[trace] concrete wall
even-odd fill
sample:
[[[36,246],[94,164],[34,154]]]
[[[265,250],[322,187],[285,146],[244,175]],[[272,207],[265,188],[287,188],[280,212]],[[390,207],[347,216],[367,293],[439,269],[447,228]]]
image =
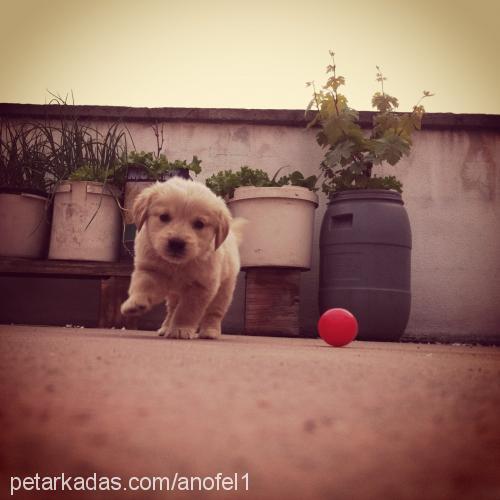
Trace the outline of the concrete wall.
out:
[[[413,236],[412,289],[413,295],[412,310],[406,337],[427,340],[500,342],[500,117],[468,115],[434,115],[427,118],[428,127],[416,135],[411,157],[404,159],[394,168],[383,170],[397,175],[404,185],[404,199],[411,220]],[[236,169],[245,164],[273,173],[279,168],[300,169],[306,174],[317,174],[323,152],[316,144],[313,131],[305,130],[301,112],[292,111],[230,110],[169,110],[123,111],[137,150],[155,150],[155,137],[151,128],[154,119],[163,124],[167,157],[171,159],[189,159],[196,154],[202,161],[203,173],[198,178],[202,180],[221,169]],[[315,239],[312,270],[302,274],[301,291],[301,328],[304,334],[313,334],[317,316],[319,230],[326,203],[324,195],[320,195],[320,203],[316,215]],[[243,279],[241,279],[231,318],[227,318],[232,330],[241,325]],[[116,108],[99,108],[100,117],[117,115]],[[368,123],[370,116],[366,113],[362,120]]]
[[[413,262],[412,269],[413,307],[407,333],[414,336],[458,340],[468,338],[499,341],[500,333],[500,133],[473,131],[424,131],[416,137],[414,154],[402,164],[401,177],[405,186],[405,199],[413,230]]]

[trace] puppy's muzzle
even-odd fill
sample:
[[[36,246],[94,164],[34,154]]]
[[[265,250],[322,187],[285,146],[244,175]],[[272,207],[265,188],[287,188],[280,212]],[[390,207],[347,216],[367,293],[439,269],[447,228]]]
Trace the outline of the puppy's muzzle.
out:
[[[185,253],[186,247],[186,243],[183,239],[177,238],[170,238],[167,243],[167,250],[169,254],[170,255],[174,257],[183,257]]]

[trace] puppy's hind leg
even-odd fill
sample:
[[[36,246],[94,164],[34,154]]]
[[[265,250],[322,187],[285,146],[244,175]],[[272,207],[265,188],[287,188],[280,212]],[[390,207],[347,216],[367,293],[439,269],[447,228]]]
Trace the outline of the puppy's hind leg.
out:
[[[166,301],[166,310],[167,308],[166,316],[161,326],[158,330],[159,336],[164,336],[169,333],[172,327],[172,319],[176,308],[178,303],[178,296],[169,296]]]
[[[207,339],[218,339],[221,335],[221,323],[228,309],[232,299],[236,283],[236,279],[229,279],[223,282],[222,282],[215,296],[207,308],[201,322],[199,337]]]

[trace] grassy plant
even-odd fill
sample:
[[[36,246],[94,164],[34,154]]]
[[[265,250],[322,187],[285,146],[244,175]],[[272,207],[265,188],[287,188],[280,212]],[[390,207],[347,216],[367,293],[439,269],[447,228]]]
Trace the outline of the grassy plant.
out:
[[[79,180],[103,182],[109,182],[119,186],[124,182],[124,176],[120,161],[122,154],[126,153],[126,132],[118,122],[97,128],[85,122],[77,115],[74,105],[74,101],[68,103],[68,97],[64,98],[52,93],[53,98],[49,104],[61,107],[60,119],[56,121],[50,120],[36,124],[44,137],[47,145],[48,167],[51,176],[58,180]]]
[[[46,192],[51,188],[53,181],[46,173],[47,166],[46,145],[44,136],[36,127],[28,123],[20,124],[14,124],[6,120],[0,120],[0,187],[14,189],[33,189]]]

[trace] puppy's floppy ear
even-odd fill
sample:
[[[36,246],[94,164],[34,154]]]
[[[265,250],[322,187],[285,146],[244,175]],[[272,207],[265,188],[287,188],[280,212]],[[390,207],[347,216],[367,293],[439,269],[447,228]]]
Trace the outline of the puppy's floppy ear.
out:
[[[230,222],[231,218],[229,214],[225,211],[221,210],[218,214],[216,219],[215,234],[215,250],[217,250],[224,241],[228,235],[230,226]]]
[[[138,231],[141,229],[147,218],[148,212],[149,203],[150,203],[151,194],[148,189],[146,189],[140,193],[135,200],[133,205],[132,212],[133,219]]]

